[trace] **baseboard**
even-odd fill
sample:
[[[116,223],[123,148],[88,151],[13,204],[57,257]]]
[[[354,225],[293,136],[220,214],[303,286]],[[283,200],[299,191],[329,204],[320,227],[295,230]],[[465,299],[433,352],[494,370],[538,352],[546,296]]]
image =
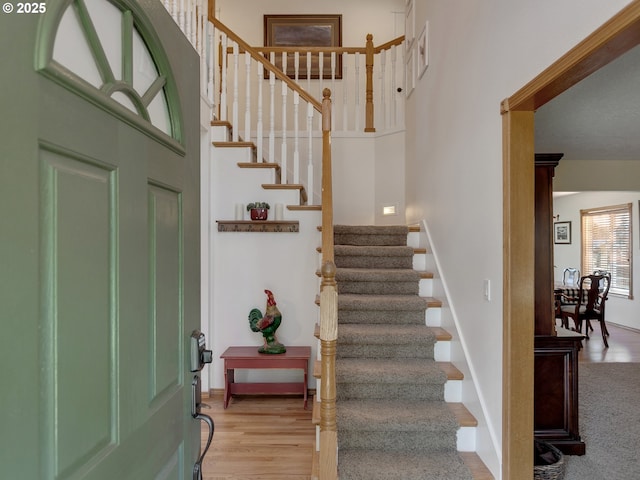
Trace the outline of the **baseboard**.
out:
[[[202,397],[205,398],[210,398],[216,396],[220,396],[221,398],[224,394],[224,388],[213,388],[208,391],[203,391],[202,393]],[[316,389],[314,388],[309,388],[308,391],[308,398],[315,397],[316,393]]]

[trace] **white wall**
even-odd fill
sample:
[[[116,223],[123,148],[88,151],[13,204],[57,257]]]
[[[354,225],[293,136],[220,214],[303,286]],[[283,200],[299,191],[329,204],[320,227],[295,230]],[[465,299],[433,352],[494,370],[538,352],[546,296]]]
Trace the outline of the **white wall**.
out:
[[[413,222],[427,219],[442,266],[441,273],[451,295],[450,302],[455,305],[460,336],[473,372],[495,445],[478,445],[479,454],[487,459],[491,449],[502,450],[502,220],[502,122],[499,102],[514,93],[627,4],[627,0],[566,0],[562,2],[551,0],[471,0],[463,1],[416,0],[417,30],[429,20],[429,67],[407,102],[407,164],[406,168],[407,220]],[[491,282],[492,299],[487,302],[483,297],[483,283],[486,278]]]
[[[263,14],[342,14],[342,24],[343,30],[342,41],[344,47],[365,46],[367,33],[372,33],[375,46],[404,34],[404,22],[403,15],[405,0],[324,0],[320,2],[293,0],[216,0],[217,17],[251,45],[263,45]]]
[[[640,199],[640,192],[588,192],[558,197],[554,198],[554,215],[560,215],[560,221],[571,221],[572,239],[571,244],[558,244],[554,245],[555,280],[562,281],[563,269],[570,267],[581,269],[581,227],[580,210],[583,209],[632,203],[632,232],[639,232],[638,203]],[[608,323],[615,323],[640,330],[640,305],[637,299],[637,293],[640,286],[640,250],[637,233],[632,235],[633,273],[633,292],[634,300],[610,294],[606,309],[606,319]],[[592,273],[580,271],[582,275]]]

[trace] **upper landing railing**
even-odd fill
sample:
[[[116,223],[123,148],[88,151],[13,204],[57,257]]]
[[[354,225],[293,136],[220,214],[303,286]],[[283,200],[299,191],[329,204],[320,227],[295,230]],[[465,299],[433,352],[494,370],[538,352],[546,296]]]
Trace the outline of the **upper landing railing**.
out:
[[[373,36],[368,34],[365,47],[270,47],[256,46],[252,49],[262,54],[308,92],[321,97],[323,89],[329,85],[332,91],[335,112],[331,128],[335,131],[361,131],[364,123],[364,132],[375,132],[377,127],[384,130],[403,126],[404,110],[404,97],[401,93],[404,83],[403,36],[376,47],[373,43]],[[237,71],[232,69],[237,63],[244,63],[241,57],[245,52],[243,48],[230,45],[227,39],[222,34],[218,48],[218,66],[221,78],[231,78]],[[224,98],[230,95],[223,90],[224,80],[220,85],[220,116],[225,117]],[[264,79],[259,72],[253,72],[253,78],[247,76],[245,85]]]

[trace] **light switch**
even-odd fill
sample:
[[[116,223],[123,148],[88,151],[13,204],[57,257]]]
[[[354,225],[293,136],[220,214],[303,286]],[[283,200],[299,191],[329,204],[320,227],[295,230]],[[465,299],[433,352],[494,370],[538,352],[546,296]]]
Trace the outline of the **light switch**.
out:
[[[489,279],[485,279],[484,282],[484,297],[486,301],[490,301],[491,299],[491,288],[490,281]]]

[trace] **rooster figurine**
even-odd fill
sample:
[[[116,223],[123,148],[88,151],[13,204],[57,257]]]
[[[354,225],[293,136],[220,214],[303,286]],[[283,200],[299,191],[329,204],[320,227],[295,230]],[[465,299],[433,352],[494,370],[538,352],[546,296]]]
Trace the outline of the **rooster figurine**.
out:
[[[264,344],[258,349],[259,353],[278,354],[286,352],[286,348],[283,344],[279,343],[276,337],[276,331],[281,324],[282,314],[278,309],[273,294],[270,290],[264,290],[267,297],[267,302],[266,311],[264,317],[260,310],[256,308],[251,310],[248,317],[251,330],[255,332],[261,332],[263,336]]]

